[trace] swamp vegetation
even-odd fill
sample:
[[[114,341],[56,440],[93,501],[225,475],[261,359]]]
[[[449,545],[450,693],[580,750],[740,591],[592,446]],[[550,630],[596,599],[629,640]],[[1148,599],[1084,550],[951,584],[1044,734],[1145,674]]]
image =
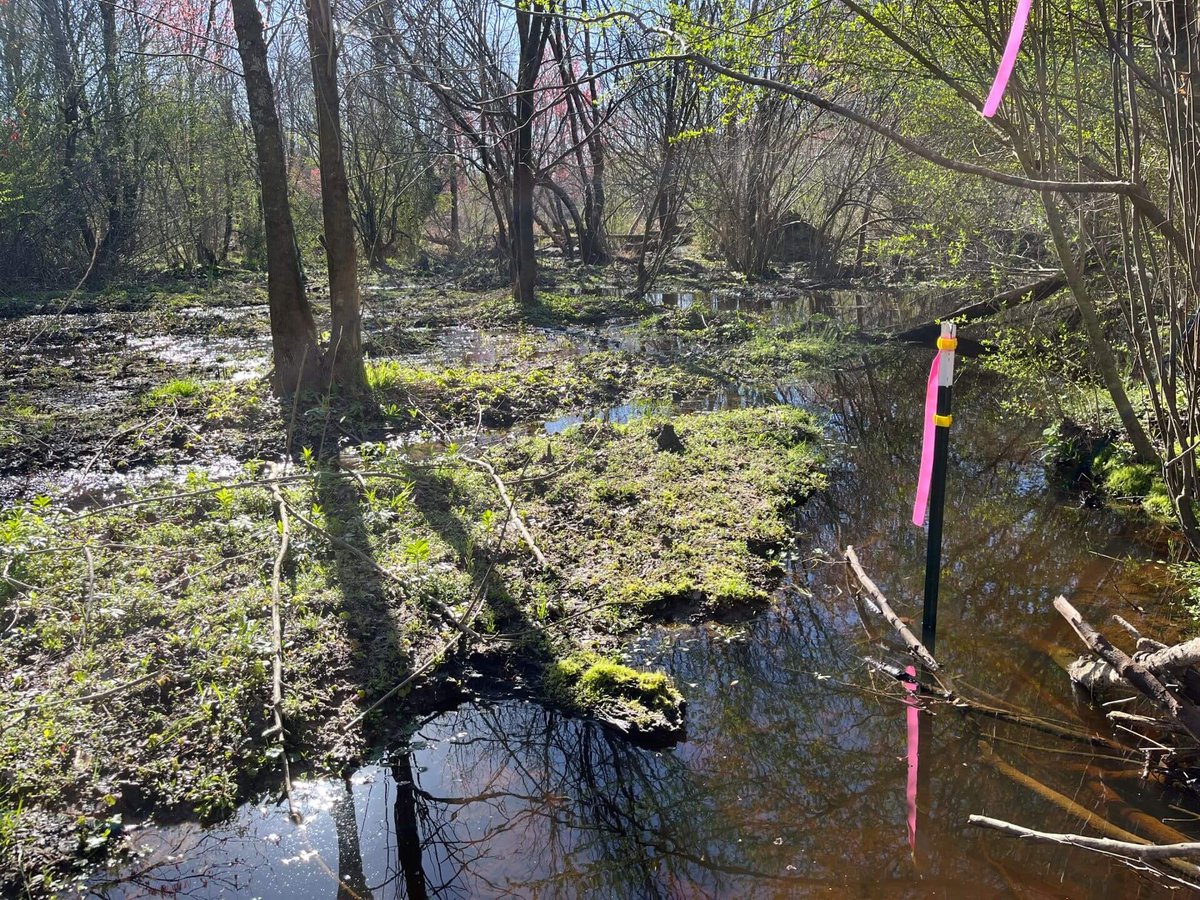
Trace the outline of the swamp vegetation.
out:
[[[111,0],[0,2],[0,892],[17,896],[801,896],[1156,896],[1200,887],[1200,644],[1189,642],[1200,616],[1200,285],[1196,3],[1039,3],[997,115],[978,116],[1011,16],[1005,3],[501,3],[485,0],[116,3]],[[912,635],[926,536],[909,519],[930,350],[944,320],[960,329],[937,656]]]

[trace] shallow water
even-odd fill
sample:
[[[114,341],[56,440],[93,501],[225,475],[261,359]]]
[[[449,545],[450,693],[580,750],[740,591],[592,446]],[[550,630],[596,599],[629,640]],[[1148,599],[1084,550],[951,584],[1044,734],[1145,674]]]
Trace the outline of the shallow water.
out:
[[[1179,821],[1181,798],[1136,776],[1141,762],[938,706],[921,715],[915,839],[908,825],[909,752],[903,691],[867,666],[866,656],[904,662],[886,626],[849,592],[846,569],[834,559],[849,542],[901,614],[918,617],[924,535],[909,522],[925,351],[907,350],[876,365],[793,387],[732,390],[712,406],[787,401],[824,409],[834,470],[831,489],[799,510],[793,559],[775,605],[744,623],[665,627],[630,644],[627,657],[674,673],[688,701],[687,740],[665,751],[643,750],[596,724],[565,717],[494,685],[477,688],[469,701],[420,723],[410,741],[388,748],[348,779],[317,779],[297,785],[304,825],[293,825],[276,797],[248,803],[223,825],[150,828],[132,833],[146,854],[123,871],[98,874],[90,888],[101,896],[132,897],[156,891],[190,896],[331,897],[871,897],[1136,897],[1166,894],[1164,886],[1114,861],[1080,851],[1040,847],[972,830],[965,819],[976,812],[1049,831],[1080,831],[1083,825],[981,761],[981,739],[1007,762],[1130,830],[1140,830],[1133,808]],[[961,366],[953,437],[938,656],[960,679],[1032,712],[1108,732],[1099,714],[1076,698],[1054,658],[1078,642],[1049,605],[1061,591],[1096,625],[1118,612],[1153,633],[1170,637],[1175,624],[1139,612],[1157,606],[1155,549],[1138,543],[1120,520],[1055,493],[1033,453],[1039,425],[1007,416],[994,385],[971,362]],[[1191,837],[1200,829],[1175,821]]]

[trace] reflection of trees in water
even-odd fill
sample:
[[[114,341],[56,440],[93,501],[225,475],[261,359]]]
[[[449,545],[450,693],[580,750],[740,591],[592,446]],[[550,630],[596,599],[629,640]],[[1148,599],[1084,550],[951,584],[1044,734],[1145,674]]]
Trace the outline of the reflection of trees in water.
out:
[[[428,778],[418,771],[411,800],[417,813],[428,896],[479,896],[483,895],[656,897],[738,895],[739,885],[818,886],[838,883],[811,878],[800,869],[790,874],[778,860],[764,859],[737,841],[743,831],[704,778],[694,776],[684,756],[638,749],[602,727],[530,704],[508,702],[464,709],[438,721],[438,732],[468,732],[470,740],[440,747],[435,756],[443,768]],[[750,836],[772,849],[772,835]],[[464,777],[462,793],[450,791]]]

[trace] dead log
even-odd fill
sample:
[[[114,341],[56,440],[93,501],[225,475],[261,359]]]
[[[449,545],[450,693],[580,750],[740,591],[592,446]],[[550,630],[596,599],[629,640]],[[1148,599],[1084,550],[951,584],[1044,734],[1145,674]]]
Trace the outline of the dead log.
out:
[[[1133,690],[1132,686],[1120,676],[1112,666],[1102,660],[1084,656],[1069,665],[1066,671],[1072,682],[1080,688],[1095,696],[1105,696],[1113,691],[1121,689]]]
[[[936,321],[915,326],[892,336],[894,340],[910,343],[932,343],[940,334],[940,322],[946,320],[964,323],[995,314],[1009,307],[1047,299],[1067,285],[1065,275],[1059,271],[1035,281],[962,306],[955,310],[939,317]]]
[[[940,667],[936,660],[894,612],[886,598],[875,584],[865,573],[852,546],[847,546],[844,555],[859,581],[878,607],[885,619],[890,623],[900,636],[908,650],[916,656],[929,671],[938,672]]]
[[[1054,600],[1054,607],[1067,621],[1092,652],[1109,664],[1121,677],[1151,700],[1159,709],[1184,727],[1193,738],[1200,742],[1200,710],[1190,701],[1176,697],[1150,669],[1130,657],[1114,645],[1082,619],[1081,615],[1062,595]]]
[[[1137,661],[1152,671],[1159,672],[1175,669],[1182,669],[1200,663],[1200,637],[1185,642],[1143,654],[1137,654]]]

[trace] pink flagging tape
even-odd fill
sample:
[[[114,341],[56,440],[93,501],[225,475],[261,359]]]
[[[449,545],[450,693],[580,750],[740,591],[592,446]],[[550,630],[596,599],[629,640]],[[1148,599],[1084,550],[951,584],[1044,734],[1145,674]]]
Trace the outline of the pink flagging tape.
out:
[[[919,757],[919,710],[915,696],[917,688],[915,681],[916,677],[915,668],[911,665],[906,667],[906,673],[911,677],[911,681],[905,683],[906,690],[912,695],[906,699],[907,765],[906,806],[909,844],[912,851],[916,852]]]
[[[1022,41],[1023,35],[1032,5],[1032,0],[1018,0],[1012,25],[1001,61],[982,113],[985,118],[992,118],[997,111],[1002,100],[1017,59]]]
[[[926,519],[932,474],[936,425],[934,419],[937,409],[937,398],[941,353],[937,352],[934,356],[927,385],[924,413],[922,447],[917,491],[913,509],[912,521],[915,525],[924,527]]]

